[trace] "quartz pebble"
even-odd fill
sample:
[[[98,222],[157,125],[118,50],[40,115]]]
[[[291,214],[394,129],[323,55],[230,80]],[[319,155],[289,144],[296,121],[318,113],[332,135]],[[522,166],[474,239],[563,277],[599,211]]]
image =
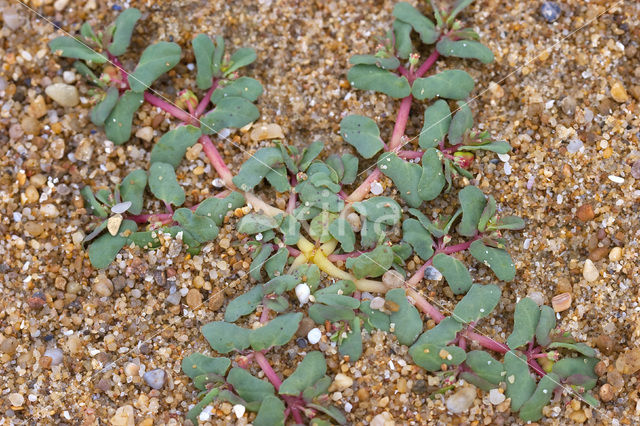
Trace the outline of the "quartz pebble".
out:
[[[65,83],[54,83],[54,84],[47,86],[45,90],[45,93],[58,104],[65,107],[72,107],[78,105],[79,101],[79,97],[78,92],[75,86],[72,86]]]
[[[583,143],[581,140],[577,139],[573,139],[568,143],[567,147],[567,151],[570,153],[576,153],[580,151],[583,147]]]
[[[395,422],[392,416],[389,412],[382,412],[384,413],[377,414],[371,421],[370,425],[373,426],[395,426]]]
[[[636,160],[631,167],[631,171],[630,172],[633,178],[636,179],[640,179],[640,160]]]
[[[394,270],[389,270],[383,274],[382,279],[383,284],[389,289],[398,288],[402,287],[404,283],[404,279],[402,275],[398,271]]]
[[[570,307],[572,299],[571,293],[562,293],[557,295],[552,298],[552,306],[555,312],[561,312],[566,310]]]
[[[15,7],[4,7],[2,16],[4,24],[11,30],[16,30],[23,25],[23,16],[19,13]]]
[[[193,288],[188,291],[188,292],[186,296],[186,302],[188,306],[192,309],[196,309],[202,305],[203,296],[202,295],[198,289]]]
[[[615,247],[610,251],[609,256],[609,260],[613,262],[616,262],[622,259],[622,248],[618,247]]]
[[[622,374],[635,374],[640,368],[640,347],[637,347],[620,355],[617,359],[615,364],[616,370]]]
[[[309,286],[305,283],[300,283],[302,284],[298,284],[295,288],[295,293],[301,305],[306,304],[309,300],[310,294],[310,290]]]
[[[112,426],[135,426],[135,414],[133,406],[129,405],[125,405],[117,409],[115,414],[110,420]]]
[[[321,340],[322,334],[319,328],[313,328],[308,332],[307,336],[307,340],[308,340],[310,344],[315,344],[319,342]]]
[[[558,19],[561,13],[560,5],[554,2],[548,1],[543,3],[540,9],[541,14],[546,21],[550,23]]]
[[[240,404],[235,404],[232,409],[237,418],[239,419],[243,417],[245,413],[246,409],[246,407]]]
[[[130,362],[125,365],[124,371],[127,377],[131,377],[138,376],[138,375],[140,368],[138,364],[131,362]]]
[[[353,385],[353,379],[350,377],[342,373],[338,373],[335,378],[329,389],[330,392],[339,391],[343,391],[349,388]]]
[[[51,358],[51,361],[50,366],[52,367],[61,364],[63,359],[63,353],[61,349],[57,348],[50,348],[45,351],[43,355],[44,356]]]
[[[44,217],[49,218],[55,218],[59,216],[59,211],[55,205],[50,203],[44,205],[40,208],[40,212],[42,213]]]
[[[588,259],[586,259],[584,264],[583,271],[583,276],[588,282],[592,282],[598,279],[599,275],[599,272],[592,260]]]
[[[274,123],[269,124],[265,124],[259,125],[253,129],[250,135],[251,139],[256,142],[269,139],[283,139],[284,135],[282,130],[280,126]]]
[[[464,412],[468,410],[471,406],[476,397],[476,391],[474,387],[469,386],[465,386],[457,391],[446,400],[446,406],[448,410],[452,413],[456,414]]]
[[[498,389],[495,388],[490,390],[489,395],[489,400],[491,404],[496,405],[500,404],[501,403],[506,399],[505,395],[498,390]]]
[[[593,208],[590,204],[584,204],[577,208],[576,217],[577,215],[578,219],[584,222],[592,220],[595,216],[595,214]]]
[[[370,189],[372,194],[375,195],[379,195],[383,193],[384,189],[382,185],[379,182],[375,181],[371,183]]]
[[[109,297],[113,292],[114,287],[111,280],[103,274],[99,274],[96,278],[93,285],[93,290],[98,296],[103,297]]]
[[[617,81],[611,86],[610,92],[611,90],[611,97],[617,102],[622,103],[627,101],[628,99],[628,95],[624,87],[621,82]]]
[[[19,393],[11,393],[8,398],[11,405],[15,407],[19,407],[23,405],[25,400],[23,395]]]
[[[143,378],[147,385],[154,389],[160,390],[164,386],[166,379],[166,372],[162,369],[155,369],[144,373]]]
[[[358,213],[352,212],[353,213],[349,213],[346,217],[346,220],[349,224],[354,232],[359,232],[361,229],[361,219]]]
[[[383,308],[385,304],[385,299],[381,297],[375,297],[371,300],[370,304],[370,308],[375,310],[379,310]]]
[[[543,293],[539,291],[532,291],[526,296],[529,298],[533,300],[538,306],[542,306],[544,303],[545,299]]]
[[[137,130],[135,136],[148,142],[150,142],[153,138],[154,133],[154,129],[150,126],[146,126]]]

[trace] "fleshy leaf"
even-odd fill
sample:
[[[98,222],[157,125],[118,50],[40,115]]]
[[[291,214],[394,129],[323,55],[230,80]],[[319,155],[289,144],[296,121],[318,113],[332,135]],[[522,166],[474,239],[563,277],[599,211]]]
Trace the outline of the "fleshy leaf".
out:
[[[536,421],[542,418],[542,408],[550,402],[555,388],[560,385],[558,374],[550,373],[542,377],[533,395],[524,403],[520,409],[519,416],[523,421],[527,422]]]
[[[213,85],[213,58],[215,46],[210,37],[204,34],[200,34],[192,40],[192,45],[197,66],[196,85],[202,90],[207,90]]]
[[[339,409],[331,405],[325,406],[319,404],[313,403],[307,403],[307,407],[317,410],[331,417],[334,421],[340,425],[346,424],[346,418]]]
[[[270,256],[273,251],[273,248],[271,244],[263,244],[256,252],[255,256],[250,266],[249,273],[250,277],[259,282],[262,278],[261,271],[265,263]]]
[[[214,388],[207,393],[201,400],[188,411],[186,418],[190,420],[194,425],[198,425],[198,420],[200,413],[218,397],[220,390],[219,388]]]
[[[390,246],[385,245],[379,246],[370,252],[364,253],[357,257],[348,258],[346,261],[346,267],[352,271],[355,277],[359,279],[367,277],[378,277],[385,273],[391,266],[393,262],[393,252]]]
[[[252,424],[256,426],[284,426],[285,420],[285,406],[281,399],[271,395],[267,395],[262,401],[260,408],[256,417],[253,421]]]
[[[525,297],[518,302],[515,309],[514,318],[514,326],[513,331],[506,342],[510,349],[515,349],[524,345],[532,341],[535,334],[536,328],[540,318],[540,309],[536,303],[536,302],[529,298]]]
[[[435,147],[445,138],[449,129],[451,121],[451,112],[446,101],[442,100],[438,100],[425,110],[424,117],[424,124],[419,136],[419,146],[425,149]]]
[[[440,371],[443,364],[449,366],[458,365],[465,361],[466,357],[466,353],[461,347],[450,345],[438,345],[427,343],[416,343],[410,348],[409,353],[416,364],[428,371]]]
[[[284,238],[284,243],[288,245],[295,245],[298,241],[300,237],[300,232],[301,224],[291,215],[286,215],[280,225],[280,229],[283,234]]]
[[[364,325],[366,329],[370,331],[376,328],[386,332],[390,332],[390,317],[386,314],[379,310],[372,310],[370,307],[370,301],[362,301],[360,305],[360,310],[366,317],[365,323]]]
[[[289,253],[286,247],[281,247],[276,253],[265,262],[264,267],[265,271],[270,278],[282,273],[288,259]]]
[[[430,259],[434,252],[433,243],[434,243],[430,233],[426,230],[418,220],[409,218],[405,220],[402,227],[403,231],[403,240],[409,243],[413,248],[416,254],[423,260]]]
[[[482,191],[475,186],[466,186],[459,192],[458,196],[463,213],[461,221],[458,227],[458,233],[464,236],[471,237],[477,233],[478,225],[487,201]]]
[[[563,348],[571,350],[579,353],[587,357],[596,357],[596,352],[594,349],[583,343],[575,343],[557,342],[553,342],[547,346],[551,349],[554,348]]]
[[[312,351],[307,354],[292,374],[286,379],[282,383],[279,389],[279,394],[297,396],[307,388],[312,386],[325,375],[327,367],[324,355],[318,351]]]
[[[221,357],[211,357],[198,353],[194,353],[184,358],[181,364],[183,372],[192,379],[200,375],[212,373],[222,376],[225,376],[228,369],[229,369],[231,362],[229,358]]]
[[[229,64],[228,68],[222,70],[226,76],[230,75],[232,73],[242,67],[249,65],[255,61],[257,57],[255,50],[251,48],[240,48],[231,55]]]
[[[566,378],[577,374],[594,378],[598,378],[594,370],[595,366],[600,360],[596,358],[592,358],[578,357],[576,358],[564,358],[553,364],[552,371],[557,374],[562,378]]]
[[[412,88],[412,94],[417,100],[430,99],[437,97],[457,100],[461,100],[467,98],[474,86],[474,80],[467,72],[460,70],[446,70],[425,78],[419,78],[414,81]]]
[[[281,346],[289,342],[297,330],[303,315],[302,313],[291,313],[276,317],[263,326],[258,329],[252,330],[249,338],[252,349],[257,351],[267,349],[273,346]]]
[[[446,279],[449,286],[454,294],[464,294],[472,287],[472,279],[468,270],[461,261],[451,256],[439,252],[433,259],[433,266],[438,269]]]
[[[450,144],[457,144],[461,142],[465,132],[473,126],[473,116],[471,110],[466,102],[462,102],[458,101],[458,108],[453,117],[449,126],[448,139]]]
[[[346,306],[352,309],[358,309],[360,305],[360,301],[356,298],[341,294],[331,293],[321,293],[315,292],[316,302],[321,303],[331,306]]]
[[[195,211],[197,215],[210,217],[215,222],[217,226],[221,226],[226,215],[230,211],[242,207],[245,203],[244,196],[238,192],[233,192],[223,199],[212,197],[206,199],[200,203]]]
[[[259,379],[250,374],[247,370],[237,367],[233,367],[230,371],[227,377],[227,382],[232,385],[235,392],[243,399],[247,402],[263,402],[267,396],[273,396],[275,392],[273,385],[265,380]]]
[[[164,134],[153,147],[150,159],[151,163],[160,162],[171,164],[174,168],[178,166],[182,160],[185,154],[187,149],[195,144],[201,135],[201,130],[195,126],[189,125],[184,126],[180,126]]]
[[[65,36],[61,36],[52,40],[48,43],[49,47],[54,54],[59,53],[63,57],[80,59],[93,62],[97,64],[101,64],[107,62],[107,57],[104,55],[96,52],[80,41],[72,37]]]
[[[115,56],[119,56],[125,53],[130,44],[134,27],[141,16],[141,14],[139,10],[135,8],[128,8],[118,15],[115,21],[115,30],[112,37],[112,41],[108,47],[110,53]]]
[[[383,148],[383,143],[380,137],[380,132],[375,121],[367,117],[358,115],[348,115],[340,122],[340,133],[344,140],[354,147],[361,156],[368,159],[372,157]]]
[[[278,222],[273,218],[269,216],[258,214],[251,213],[242,217],[237,226],[238,232],[245,234],[253,235],[271,229],[278,228]]]
[[[424,228],[428,230],[433,237],[439,238],[444,236],[446,234],[439,227],[428,219],[423,213],[416,209],[411,208],[413,209],[409,209],[409,213],[413,215],[417,218]]]
[[[394,225],[398,223],[402,215],[401,208],[397,202],[391,198],[382,196],[376,196],[361,202],[357,202],[352,205],[355,211],[361,214],[374,223],[379,223],[387,225]]]
[[[421,198],[426,201],[430,201],[438,197],[445,185],[445,177],[442,168],[442,161],[439,152],[434,148],[428,148],[422,156],[422,174],[418,186],[418,193]]]
[[[344,174],[341,180],[342,183],[348,185],[352,184],[356,180],[357,175],[359,160],[358,158],[352,155],[347,153],[342,155],[341,159],[344,167]]]
[[[386,301],[395,303],[397,306],[397,310],[391,310],[390,322],[395,324],[393,332],[397,337],[399,343],[407,346],[413,344],[422,331],[423,324],[419,313],[415,307],[409,303],[404,289],[400,288],[395,288],[387,292],[385,296]]]
[[[240,327],[234,324],[222,321],[215,321],[204,325],[201,329],[202,334],[216,352],[224,354],[233,351],[241,351],[249,347],[249,337],[251,330]]]
[[[383,69],[389,70],[393,70],[397,69],[400,65],[400,61],[395,57],[390,57],[386,58],[380,57],[373,55],[355,55],[350,58],[349,63],[353,65],[363,64],[370,65],[375,65]]]
[[[277,164],[282,163],[282,154],[279,148],[273,147],[269,147],[260,149],[254,154],[242,165],[238,174],[233,179],[233,183],[242,190],[248,191],[254,188]]]
[[[208,217],[195,214],[188,208],[180,208],[175,211],[173,215],[173,220],[177,222],[199,243],[204,243],[212,240],[216,238],[219,230],[214,221]]]
[[[227,306],[224,317],[225,321],[230,322],[234,322],[241,317],[254,312],[262,300],[263,296],[263,286],[258,285],[247,292],[233,299]]]
[[[140,214],[142,209],[144,192],[147,182],[147,172],[141,169],[136,169],[128,174],[119,186],[122,201],[131,201],[131,206],[126,210],[130,213],[135,215]]]
[[[260,114],[256,106],[250,101],[243,97],[235,96],[230,96],[220,100],[215,109],[201,118],[203,133],[208,134],[216,133],[225,128],[241,128],[250,123],[258,119]]]
[[[504,372],[504,368],[502,364],[487,353],[486,351],[475,350],[467,353],[466,364],[481,378],[495,385],[497,385],[504,380],[503,374]]]
[[[495,215],[497,211],[497,206],[495,198],[490,194],[487,199],[487,202],[480,216],[477,227],[478,231],[483,232],[485,231],[488,223],[492,220]]]
[[[338,218],[331,222],[328,229],[330,233],[335,239],[339,241],[343,250],[348,253],[354,250],[355,239],[355,235],[349,223],[343,218]]]
[[[351,330],[339,345],[338,349],[341,356],[349,356],[349,362],[355,362],[361,357],[363,348],[362,343],[361,326],[359,317],[355,317],[351,322]]]
[[[118,253],[128,242],[128,235],[137,230],[137,225],[132,220],[124,220],[122,223],[116,236],[113,236],[109,233],[105,233],[90,244],[88,251],[89,258],[93,266],[98,269],[104,269],[113,261]]]
[[[336,322],[339,321],[352,321],[355,316],[353,309],[345,306],[339,306],[327,305],[316,303],[309,308],[308,313],[309,317],[314,320],[317,324],[322,324],[326,321]]]
[[[506,389],[506,396],[511,399],[511,407],[512,411],[518,411],[523,404],[532,396],[536,388],[535,380],[531,377],[526,357],[519,352],[510,351],[505,354],[504,360]]]
[[[317,381],[311,386],[308,387],[304,390],[302,395],[305,401],[310,401],[319,396],[327,393],[328,389],[332,382],[331,378],[329,376],[325,375]]]
[[[454,319],[465,324],[476,321],[490,314],[497,305],[500,299],[501,291],[498,286],[491,284],[487,285],[473,284],[468,292],[455,307],[452,315]]]
[[[134,71],[127,77],[132,91],[140,93],[147,89],[156,79],[173,68],[179,62],[181,53],[180,46],[172,42],[159,42],[148,47],[144,50]]]
[[[433,328],[424,332],[413,345],[424,345],[422,344],[439,345],[444,346],[453,341],[456,337],[457,333],[461,331],[464,325],[462,324],[451,317],[445,317],[442,321]]]
[[[460,151],[465,151],[482,150],[494,152],[500,154],[505,154],[511,151],[511,147],[509,143],[505,141],[496,141],[485,144],[477,145],[464,145],[459,148]]]
[[[540,308],[541,312],[539,321],[536,327],[535,336],[537,343],[544,347],[548,346],[551,342],[550,333],[556,326],[556,322],[555,311],[550,307],[545,305]]]
[[[106,218],[109,214],[102,204],[98,201],[91,190],[90,186],[83,186],[80,192],[85,201],[84,205],[89,208],[90,212],[95,215],[102,218]]]
[[[108,116],[105,122],[105,131],[107,138],[117,145],[119,145],[129,140],[131,133],[132,122],[135,113],[143,102],[143,97],[142,93],[138,93],[128,90],[119,98],[115,106]]]
[[[379,158],[377,163],[380,170],[393,181],[396,186],[401,197],[412,207],[418,207],[422,204],[422,200],[419,196],[418,191],[418,183],[422,174],[422,168],[418,165],[401,159],[394,153],[385,152]]]
[[[411,88],[407,79],[403,76],[401,77],[387,70],[382,69],[374,65],[355,65],[348,72],[347,77],[352,86],[362,90],[371,90],[383,93],[394,98],[403,98],[410,95]]]
[[[454,41],[447,36],[441,38],[436,45],[436,50],[445,57],[454,56],[452,57],[477,59],[486,64],[491,63],[494,59],[494,55],[491,50],[479,42],[471,40],[466,40]]]
[[[149,175],[149,187],[152,193],[159,199],[176,206],[181,206],[185,200],[185,193],[183,189],[177,181],[176,175],[173,166],[170,164],[159,162],[151,164]]]
[[[515,267],[512,258],[506,250],[496,248],[487,246],[480,240],[475,240],[469,248],[469,252],[473,255],[472,256],[482,263],[489,266],[499,279],[505,281],[512,281],[515,277]]]
[[[434,43],[438,40],[439,32],[436,28],[433,22],[420,13],[415,7],[406,2],[399,2],[394,6],[393,14],[396,18],[411,25],[416,32],[418,32],[423,43],[428,44]]]
[[[118,101],[119,97],[119,90],[115,87],[110,87],[107,91],[105,96],[99,103],[95,105],[91,112],[90,118],[93,123],[98,126],[104,126],[106,120],[115,106]]]
[[[495,225],[495,229],[504,230],[520,230],[524,228],[525,224],[524,220],[518,217],[514,216],[506,216],[498,219]]]
[[[300,283],[299,277],[292,275],[281,275],[273,278],[264,285],[264,294],[281,294],[287,291],[294,289],[297,284]]]
[[[395,45],[396,53],[399,58],[405,59],[409,58],[412,51],[412,45],[410,35],[412,29],[411,25],[396,19],[393,23],[393,30],[395,38]]]
[[[299,162],[298,167],[300,171],[305,171],[309,168],[313,161],[322,151],[324,147],[324,142],[317,140],[312,143],[303,150],[302,157]]]
[[[336,218],[338,214],[324,211],[320,213],[320,214],[313,218],[308,229],[309,236],[319,243],[325,243],[331,240],[332,236],[329,229],[330,225]]]
[[[241,97],[249,101],[254,102],[262,93],[263,89],[261,84],[255,79],[248,77],[241,77],[222,87],[217,88],[213,93],[211,99],[212,103],[217,104],[227,97]]]

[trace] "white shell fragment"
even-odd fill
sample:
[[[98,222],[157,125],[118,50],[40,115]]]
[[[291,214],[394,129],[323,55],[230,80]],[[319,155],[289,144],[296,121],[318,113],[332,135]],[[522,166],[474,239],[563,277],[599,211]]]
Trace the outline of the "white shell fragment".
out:
[[[319,342],[322,336],[322,334],[319,328],[314,328],[309,331],[309,332],[307,336],[307,340],[308,340],[310,344],[315,344]]]
[[[131,207],[132,203],[131,201],[125,201],[115,205],[111,208],[111,212],[115,214],[121,214],[125,212]]]
[[[295,293],[301,305],[306,304],[309,300],[310,294],[310,290],[309,286],[305,283],[300,283],[302,284],[298,284],[295,288]]]

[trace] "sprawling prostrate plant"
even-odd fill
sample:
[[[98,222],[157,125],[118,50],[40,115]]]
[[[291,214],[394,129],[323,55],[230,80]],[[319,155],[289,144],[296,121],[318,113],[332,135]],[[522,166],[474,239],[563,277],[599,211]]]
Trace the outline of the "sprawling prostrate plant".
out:
[[[244,206],[244,198],[237,192],[224,191],[189,208],[184,208],[185,192],[177,180],[175,169],[181,162],[187,149],[199,142],[225,185],[231,185],[231,173],[223,162],[209,135],[225,128],[240,128],[258,119],[259,113],[253,102],[262,94],[262,87],[257,80],[247,77],[238,77],[238,70],[252,63],[256,57],[254,50],[249,48],[238,49],[230,56],[224,54],[225,44],[220,36],[213,40],[202,34],[195,37],[192,44],[197,64],[196,82],[199,89],[206,91],[201,100],[189,89],[180,91],[175,106],[151,93],[150,86],[162,75],[177,65],[181,56],[181,49],[176,43],[160,42],[145,48],[133,72],[127,71],[118,58],[128,50],[135,25],[141,15],[137,9],[131,8],[121,13],[113,24],[104,31],[96,33],[88,22],[81,25],[81,39],[65,36],[53,39],[49,44],[52,51],[64,57],[75,58],[74,67],[96,87],[92,91],[96,104],[91,113],[91,121],[98,126],[104,126],[107,138],[116,144],[122,144],[130,139],[134,115],[144,101],[159,108],[178,120],[179,125],[162,136],[151,150],[151,165],[148,171],[140,169],[131,172],[114,190],[100,189],[94,194],[88,186],[81,191],[91,212],[104,220],[91,232],[84,242],[95,240],[89,247],[90,260],[95,267],[104,268],[112,262],[122,247],[133,244],[146,248],[155,248],[161,244],[160,237],[164,234],[180,236],[191,251],[197,252],[202,244],[215,239],[227,211]],[[157,214],[141,214],[147,185],[155,198],[164,202],[168,212]],[[150,230],[137,232],[137,224],[150,224]]]

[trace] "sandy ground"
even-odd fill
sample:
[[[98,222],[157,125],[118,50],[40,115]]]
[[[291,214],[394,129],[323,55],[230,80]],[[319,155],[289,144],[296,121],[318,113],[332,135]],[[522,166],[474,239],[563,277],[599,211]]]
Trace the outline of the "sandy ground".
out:
[[[152,254],[128,249],[103,274],[93,268],[78,242],[94,222],[83,208],[78,189],[83,185],[106,186],[123,178],[135,166],[145,167],[151,143],[135,138],[122,148],[105,143],[104,133],[89,123],[88,85],[78,82],[83,102],[76,108],[61,108],[43,93],[46,86],[61,80],[70,63],[52,58],[45,43],[56,35],[53,26],[11,0],[0,2],[4,17],[0,36],[0,268],[0,424],[108,424],[119,407],[132,405],[136,424],[179,424],[197,394],[179,367],[184,355],[207,348],[198,326],[221,317],[224,303],[249,284],[245,274],[248,258],[241,248],[210,244],[201,255],[189,258],[166,247]],[[485,332],[506,339],[516,298],[539,291],[548,304],[554,295],[568,291],[573,296],[570,308],[560,314],[560,325],[596,348],[607,367],[598,386],[608,383],[612,393],[598,410],[568,396],[546,408],[543,424],[632,424],[640,419],[638,279],[639,275],[640,138],[640,5],[632,1],[566,1],[558,20],[549,24],[539,13],[541,1],[484,1],[477,2],[466,15],[497,57],[493,65],[447,60],[447,65],[464,67],[476,80],[475,121],[516,148],[505,163],[488,154],[475,164],[474,174],[484,192],[493,194],[504,211],[524,217],[528,228],[508,237],[518,272],[515,282],[502,283],[504,297]],[[144,13],[132,47],[137,52],[154,40],[173,40],[185,47],[200,32],[223,35],[230,46],[255,46],[259,58],[248,74],[262,82],[266,91],[258,102],[262,122],[280,124],[289,143],[300,146],[321,138],[337,151],[349,150],[336,135],[342,115],[358,112],[376,119],[385,137],[389,137],[398,103],[371,93],[351,90],[345,76],[350,55],[374,51],[375,38],[389,27],[393,1],[188,1],[172,2],[130,2]],[[384,411],[398,423],[439,424],[510,424],[517,421],[505,405],[492,406],[480,392],[471,409],[459,416],[448,415],[442,399],[429,400],[413,385],[428,376],[405,365],[411,359],[393,338],[378,334],[367,338],[363,360],[351,366],[340,361],[334,348],[324,345],[332,375],[341,370],[356,380],[337,403],[352,406],[348,421],[364,425]],[[27,3],[48,19],[74,33],[86,18],[96,27],[115,19],[114,2],[35,0]],[[212,173],[203,154],[179,168],[179,177],[189,184],[188,200],[196,201],[210,193]],[[155,87],[171,99],[177,89],[193,86],[195,74],[185,67],[194,57],[186,48],[182,63]],[[232,165],[242,162],[256,146],[246,134],[232,133],[235,145],[219,146]],[[136,126],[156,125],[156,138],[168,128],[168,121],[154,120],[158,112],[146,105],[139,111]],[[155,368],[163,368],[168,375],[162,390],[152,390],[139,375]],[[218,404],[215,412],[218,424],[236,423],[230,404]],[[444,306],[453,306],[437,283],[423,284]],[[274,353],[272,360],[290,374],[286,362],[295,347]],[[593,261],[599,277],[589,282],[582,272],[587,258]],[[165,300],[173,291],[192,292],[177,305]],[[423,124],[419,110],[406,133],[415,135]],[[479,283],[495,280],[483,267],[473,274]],[[232,226],[227,224],[218,238],[233,242]]]

